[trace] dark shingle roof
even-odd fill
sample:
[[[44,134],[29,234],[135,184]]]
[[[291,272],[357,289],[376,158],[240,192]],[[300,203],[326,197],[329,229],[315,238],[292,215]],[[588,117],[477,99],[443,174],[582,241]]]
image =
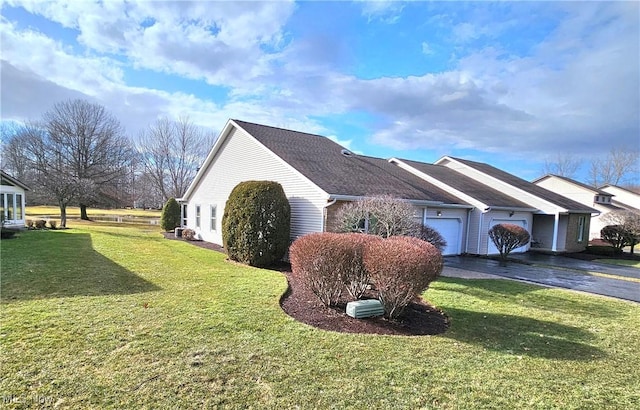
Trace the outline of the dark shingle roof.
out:
[[[494,207],[532,208],[531,205],[527,204],[477,181],[445,166],[429,164],[403,159],[401,161],[426,174],[472,197],[489,206]]]
[[[478,162],[450,157],[453,159],[468,166],[511,185],[556,205],[571,211],[581,211],[591,213],[598,212],[592,208],[536,185],[530,182],[501,170],[487,164]]]
[[[410,200],[432,201],[450,204],[469,205],[453,195],[382,159],[358,155],[351,153],[343,154],[344,148],[326,137],[236,120],[232,120],[273,152],[326,192],[332,195],[359,196],[388,195]]]

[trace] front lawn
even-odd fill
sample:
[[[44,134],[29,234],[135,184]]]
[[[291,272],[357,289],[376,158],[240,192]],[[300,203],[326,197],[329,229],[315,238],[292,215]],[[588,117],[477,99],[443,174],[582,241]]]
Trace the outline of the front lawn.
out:
[[[640,407],[640,354],[640,304],[501,280],[440,279],[424,296],[451,316],[450,331],[438,336],[405,337],[344,334],[323,331],[297,322],[281,311],[279,301],[287,286],[282,273],[228,263],[222,254],[179,241],[166,240],[152,227],[111,226],[96,224],[71,224],[72,229],[61,231],[30,231],[1,242],[0,390],[5,408],[56,406],[60,408],[296,408],[428,408],[461,409],[498,408],[624,409]]]

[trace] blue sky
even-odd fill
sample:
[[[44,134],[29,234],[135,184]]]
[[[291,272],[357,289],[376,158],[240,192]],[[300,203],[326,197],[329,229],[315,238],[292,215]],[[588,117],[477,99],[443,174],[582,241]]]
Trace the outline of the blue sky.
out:
[[[24,121],[38,118],[57,101],[81,97],[102,104],[118,118],[132,137],[160,117],[189,116],[195,123],[218,133],[229,117],[328,136],[358,153],[381,157],[396,157],[432,162],[446,154],[486,162],[529,180],[541,175],[544,162],[571,155],[586,162],[578,177],[586,181],[587,162],[614,149],[640,149],[640,2],[286,2],[227,2],[21,1],[7,0],[1,4],[2,120]]]

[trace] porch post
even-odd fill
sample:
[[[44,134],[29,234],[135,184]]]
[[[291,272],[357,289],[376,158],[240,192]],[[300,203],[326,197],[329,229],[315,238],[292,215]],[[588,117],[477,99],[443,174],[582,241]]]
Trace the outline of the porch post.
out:
[[[560,217],[559,213],[557,213],[553,216],[555,217],[554,223],[553,236],[552,247],[552,251],[555,252],[557,251],[558,234],[559,226],[559,217]]]

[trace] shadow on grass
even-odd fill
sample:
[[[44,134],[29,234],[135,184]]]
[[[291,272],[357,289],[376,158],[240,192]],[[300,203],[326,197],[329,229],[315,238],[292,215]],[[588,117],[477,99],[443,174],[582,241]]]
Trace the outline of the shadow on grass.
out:
[[[489,350],[509,353],[522,356],[539,357],[549,359],[587,361],[598,360],[606,357],[605,352],[587,343],[594,338],[592,334],[583,329],[548,321],[544,321],[527,317],[472,311],[446,306],[439,306],[451,317],[451,328],[442,336],[463,342],[481,346]]]
[[[2,260],[0,300],[4,303],[15,301],[49,298],[122,294],[133,294],[160,290],[161,288],[117,264],[93,249],[90,234],[69,233],[62,231],[32,231],[18,239],[8,242],[2,241]]]

